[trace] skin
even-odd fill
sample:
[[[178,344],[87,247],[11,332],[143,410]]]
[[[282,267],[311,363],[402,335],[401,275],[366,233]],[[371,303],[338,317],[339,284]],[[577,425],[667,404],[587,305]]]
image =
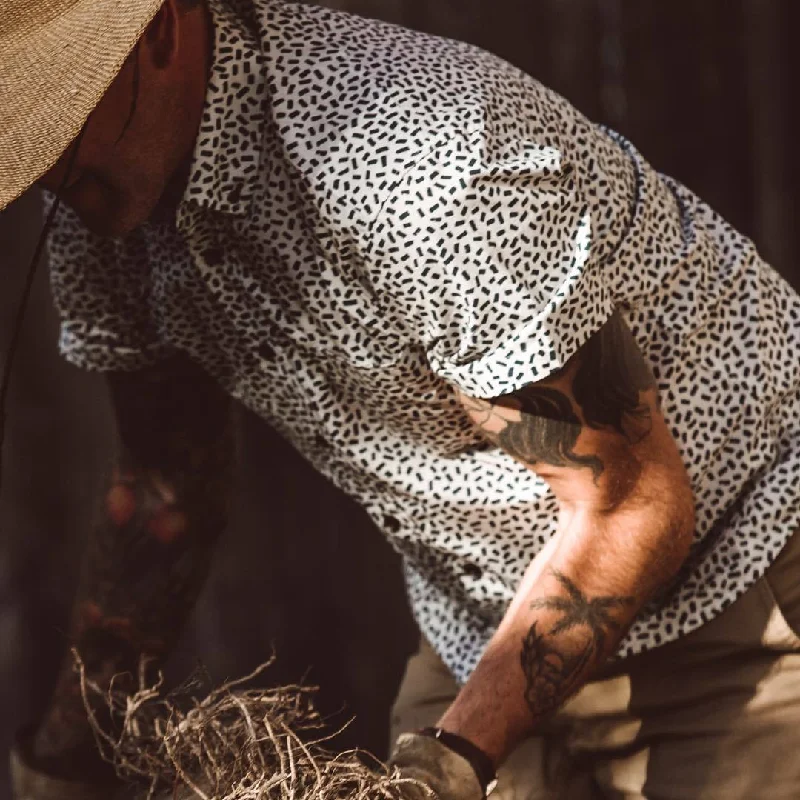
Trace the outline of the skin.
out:
[[[694,529],[694,504],[686,470],[660,411],[654,379],[621,317],[617,314],[551,379],[525,387],[515,394],[490,400],[460,396],[465,409],[487,438],[542,477],[559,501],[558,534],[529,567],[506,614],[480,662],[438,725],[473,741],[499,765],[522,739],[535,733],[587,681],[614,651],[638,612],[657,591],[669,585],[688,555]]]
[[[123,236],[153,216],[168,212],[179,199],[186,181],[187,170],[202,116],[211,50],[211,22],[204,4],[190,0],[166,0],[135,48],[87,121],[75,164],[62,195],[64,202],[75,210],[88,229],[103,236]],[[74,142],[38,183],[54,192],[60,187]]]

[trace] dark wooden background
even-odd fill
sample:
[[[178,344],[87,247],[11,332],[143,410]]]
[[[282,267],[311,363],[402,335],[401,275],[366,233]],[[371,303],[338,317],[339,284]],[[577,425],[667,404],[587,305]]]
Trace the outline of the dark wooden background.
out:
[[[466,40],[496,51],[564,94],[591,118],[611,124],[632,139],[657,168],[682,180],[758,242],[760,249],[796,286],[800,284],[797,223],[798,163],[796,105],[798,54],[791,37],[800,22],[800,4],[792,0],[361,0],[341,0],[330,4]],[[341,745],[361,744],[383,754],[388,707],[415,637],[395,557],[356,507],[318,476],[263,424],[242,411],[239,421],[241,451],[237,510],[205,594],[170,668],[174,675],[184,674],[200,658],[217,678],[236,675],[256,665],[275,648],[280,658],[272,680],[305,679],[322,685],[322,706],[338,720],[356,715]],[[58,359],[55,346],[57,329],[42,270],[24,328],[24,340],[11,394],[0,514],[0,753],[5,751],[16,728],[41,713],[59,661],[80,550],[109,459],[111,434],[107,401],[101,379],[75,371]],[[8,338],[11,315],[38,226],[39,200],[32,192],[0,216],[0,360]],[[0,757],[0,800],[8,798],[4,760]]]

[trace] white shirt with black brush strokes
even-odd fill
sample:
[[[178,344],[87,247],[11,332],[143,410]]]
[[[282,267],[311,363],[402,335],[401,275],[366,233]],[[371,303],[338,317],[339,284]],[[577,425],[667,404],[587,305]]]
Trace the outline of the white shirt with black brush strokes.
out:
[[[61,350],[70,361],[93,370],[136,369],[178,349],[189,353],[241,401],[273,424],[323,473],[360,501],[405,559],[409,595],[420,627],[461,681],[470,674],[528,565],[556,530],[556,501],[542,480],[501,451],[483,443],[454,396],[453,386],[478,397],[495,397],[551,375],[619,308],[656,376],[665,415],[681,450],[697,500],[696,548],[675,592],[643,613],[620,646],[624,656],[671,641],[714,617],[760,577],[800,522],[800,299],[745,239],[685,188],[655,172],[628,142],[588,122],[563,99],[499,59],[473,47],[321,8],[269,0],[239,4],[212,0],[217,48],[191,178],[174,225],[149,225],[122,242],[101,242],[83,231],[68,211],[59,218],[51,245],[52,282],[62,318]]]

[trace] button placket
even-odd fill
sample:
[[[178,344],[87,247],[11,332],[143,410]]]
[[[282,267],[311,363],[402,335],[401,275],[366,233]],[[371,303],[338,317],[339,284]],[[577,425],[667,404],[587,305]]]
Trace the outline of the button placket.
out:
[[[256,352],[258,357],[262,363],[262,366],[274,363],[277,358],[277,353],[271,341],[265,339],[258,347]]]

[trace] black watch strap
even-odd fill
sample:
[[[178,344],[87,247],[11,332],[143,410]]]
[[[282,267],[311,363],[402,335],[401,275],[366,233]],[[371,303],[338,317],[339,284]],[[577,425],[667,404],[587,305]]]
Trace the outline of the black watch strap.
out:
[[[470,741],[460,736],[436,727],[427,727],[416,732],[420,735],[433,737],[440,741],[444,746],[462,757],[470,763],[477,777],[485,797],[494,789],[497,782],[497,778],[492,761],[486,753]]]

